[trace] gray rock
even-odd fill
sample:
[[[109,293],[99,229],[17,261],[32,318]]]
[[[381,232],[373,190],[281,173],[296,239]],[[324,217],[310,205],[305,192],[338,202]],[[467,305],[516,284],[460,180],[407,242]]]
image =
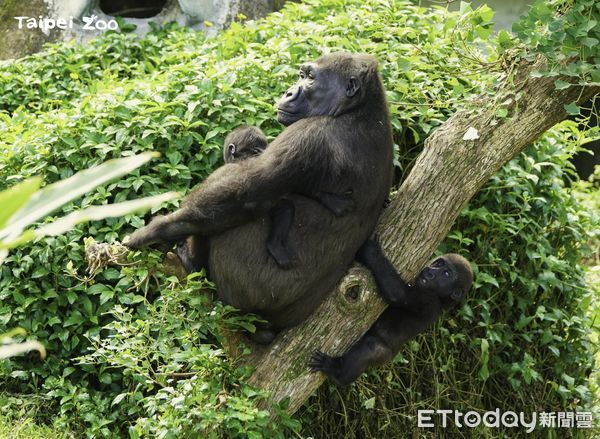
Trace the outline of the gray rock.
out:
[[[150,30],[150,22],[161,24],[175,21],[181,25],[211,34],[228,25],[241,14],[250,19],[258,18],[281,8],[285,0],[101,0],[32,0],[25,2],[21,0],[4,0],[3,8],[0,12],[0,59],[18,58],[39,51],[44,43],[71,40],[84,43],[108,29],[116,28],[115,15],[123,15],[126,22],[137,26],[135,33],[144,34]]]

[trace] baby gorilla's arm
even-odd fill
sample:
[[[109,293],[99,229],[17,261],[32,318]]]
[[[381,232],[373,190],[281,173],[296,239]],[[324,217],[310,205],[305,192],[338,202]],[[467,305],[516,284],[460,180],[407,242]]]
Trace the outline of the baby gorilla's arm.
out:
[[[380,296],[384,299],[386,303],[392,306],[406,306],[408,286],[402,279],[394,267],[384,254],[378,242],[373,239],[369,239],[361,246],[356,255],[356,260],[365,266],[372,274],[375,280]]]

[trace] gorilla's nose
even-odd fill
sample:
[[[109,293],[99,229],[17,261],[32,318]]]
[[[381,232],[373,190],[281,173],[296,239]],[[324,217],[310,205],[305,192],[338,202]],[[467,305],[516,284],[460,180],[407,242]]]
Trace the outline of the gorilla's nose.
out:
[[[289,89],[286,92],[284,96],[284,100],[289,102],[294,100],[298,97],[300,89],[298,86],[294,86]]]

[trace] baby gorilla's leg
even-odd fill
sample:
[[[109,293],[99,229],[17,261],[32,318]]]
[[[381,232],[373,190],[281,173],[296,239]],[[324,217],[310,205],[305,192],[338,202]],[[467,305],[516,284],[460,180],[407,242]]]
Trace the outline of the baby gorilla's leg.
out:
[[[288,240],[289,234],[294,220],[295,210],[293,202],[288,199],[280,199],[277,203],[269,212],[271,220],[271,226],[269,235],[267,241],[267,250],[281,268],[286,269],[291,268],[296,257],[295,253],[289,245]]]
[[[317,350],[312,354],[308,364],[311,371],[315,372],[320,371],[327,375],[330,380],[338,385],[347,385],[353,382],[365,371],[370,367],[381,364],[391,360],[393,353],[390,347],[371,329],[354,345],[350,349],[347,353],[340,357],[331,357]]]

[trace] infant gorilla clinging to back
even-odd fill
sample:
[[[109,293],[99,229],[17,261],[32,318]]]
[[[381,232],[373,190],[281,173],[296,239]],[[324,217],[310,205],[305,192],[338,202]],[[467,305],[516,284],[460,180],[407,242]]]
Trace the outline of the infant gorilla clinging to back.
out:
[[[288,236],[294,220],[295,208],[293,202],[286,198],[282,198],[268,211],[271,222],[270,231],[266,243],[267,250],[281,268],[290,269],[295,259],[295,254],[288,242]],[[265,135],[259,128],[250,126],[243,126],[235,129],[225,138],[223,150],[223,157],[226,164],[242,161],[261,154],[268,146],[268,141]],[[201,267],[207,267],[206,261],[208,257],[208,239],[204,242],[194,237],[189,237],[186,245],[178,245],[177,252],[186,270],[190,273],[199,271]],[[336,216],[343,216],[355,207],[350,193],[340,195],[321,191],[315,194],[304,194],[319,202]]]

